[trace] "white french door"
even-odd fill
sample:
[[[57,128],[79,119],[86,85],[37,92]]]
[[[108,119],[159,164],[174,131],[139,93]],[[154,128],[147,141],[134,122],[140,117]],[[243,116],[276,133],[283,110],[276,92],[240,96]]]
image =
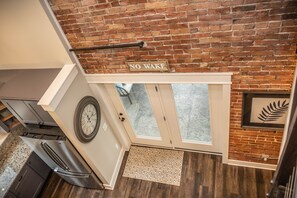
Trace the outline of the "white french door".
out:
[[[160,89],[161,98],[163,102],[164,108],[166,111],[166,116],[169,124],[168,125],[174,147],[179,148],[222,153],[222,143],[219,141],[223,133],[220,133],[220,126],[222,126],[222,116],[226,116],[223,111],[222,104],[223,98],[221,85],[192,84],[165,84],[159,85]]]
[[[165,147],[189,149],[222,153],[222,145],[219,140],[223,138],[220,129],[223,121],[222,117],[225,116],[222,106],[223,96],[223,85],[213,85],[193,83],[163,84],[147,84],[133,83],[129,84],[121,83],[116,84],[107,84],[105,85],[111,97],[121,120],[133,144],[141,144]],[[126,90],[124,94],[121,92],[122,88]]]
[[[123,124],[133,144],[140,144],[157,146],[166,147],[171,147],[170,137],[169,136],[168,127],[164,119],[164,116],[162,110],[162,106],[159,94],[156,90],[155,85],[149,84],[142,84],[134,83],[132,84],[119,83],[115,84],[104,84],[111,97],[118,113],[119,117]],[[121,92],[122,88],[126,90],[125,92]],[[118,93],[123,93],[122,98]]]

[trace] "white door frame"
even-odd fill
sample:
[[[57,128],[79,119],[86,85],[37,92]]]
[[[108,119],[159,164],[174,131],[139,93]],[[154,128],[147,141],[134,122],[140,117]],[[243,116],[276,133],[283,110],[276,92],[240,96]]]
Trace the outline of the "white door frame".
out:
[[[149,83],[160,84],[183,83],[199,83],[213,85],[222,85],[222,104],[221,108],[224,115],[221,121],[222,126],[220,127],[221,131],[220,136],[221,141],[220,143],[222,151],[223,163],[228,163],[229,139],[229,133],[230,111],[231,85],[232,83],[231,78],[233,74],[229,72],[227,73],[137,73],[129,74],[131,73],[111,74],[86,74],[85,76],[89,84],[110,83]]]
[[[120,116],[125,118],[126,119],[122,122],[126,130],[126,131],[131,139],[133,144],[137,144],[148,145],[163,147],[168,147],[172,148],[172,146],[170,140],[168,129],[165,121],[163,118],[163,114],[158,110],[163,107],[159,100],[159,96],[157,92],[155,92],[155,86],[153,85],[148,84],[144,84],[144,87],[148,97],[150,105],[151,108],[158,126],[160,134],[160,137],[153,137],[137,135],[135,131],[131,125],[132,122],[129,119],[129,117],[117,91],[114,85],[109,83],[110,84],[105,84],[106,89],[109,94],[112,101],[116,109],[118,114],[122,114],[124,115]]]
[[[223,153],[223,148],[221,143],[220,145],[220,140],[222,139],[220,131],[221,130],[220,126],[222,126],[222,119],[221,110],[223,87],[222,85],[208,85],[208,95],[210,123],[211,131],[210,129],[212,140],[208,143],[204,142],[200,142],[188,140],[183,140],[181,134],[179,123],[178,114],[176,110],[176,104],[174,100],[173,92],[170,83],[165,85],[160,85],[160,91],[162,100],[164,100],[163,104],[165,108],[166,119],[170,122],[169,127],[172,133],[173,143],[174,147],[194,150],[205,151],[203,152]]]

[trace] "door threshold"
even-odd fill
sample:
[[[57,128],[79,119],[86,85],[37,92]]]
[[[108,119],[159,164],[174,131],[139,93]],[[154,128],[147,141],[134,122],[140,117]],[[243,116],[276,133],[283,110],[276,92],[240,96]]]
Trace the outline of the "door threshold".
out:
[[[136,144],[132,143],[131,146],[136,146],[150,148],[156,148],[168,150],[174,150],[174,147],[159,146],[153,145],[140,144]]]
[[[215,155],[222,156],[222,153],[217,152],[213,152],[200,150],[188,149],[175,147],[174,149],[177,150],[185,151],[192,152],[200,153],[209,154]]]
[[[131,146],[136,146],[150,148],[156,148],[168,150],[177,150],[191,152],[202,153],[206,154],[210,154],[215,155],[222,156],[222,153],[217,152],[213,152],[200,150],[188,149],[176,147],[172,147],[160,146],[151,145],[139,144],[133,144],[132,142]]]

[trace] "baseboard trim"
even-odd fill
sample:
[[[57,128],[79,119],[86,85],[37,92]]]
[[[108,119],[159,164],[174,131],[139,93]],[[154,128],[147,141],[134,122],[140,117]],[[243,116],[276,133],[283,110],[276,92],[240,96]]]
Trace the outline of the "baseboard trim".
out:
[[[112,186],[107,184],[103,184],[103,186],[104,186],[106,190],[113,190],[113,187]]]
[[[276,170],[277,165],[268,164],[252,162],[243,161],[237,160],[233,160],[229,159],[227,164],[230,165],[241,166],[245,167],[254,168],[270,170]]]
[[[109,190],[113,190],[115,186],[119,173],[122,163],[123,157],[124,159],[125,151],[126,151],[124,147],[122,147],[120,153],[119,157],[116,164],[115,170],[114,170],[110,184],[103,184],[105,188],[105,189]]]

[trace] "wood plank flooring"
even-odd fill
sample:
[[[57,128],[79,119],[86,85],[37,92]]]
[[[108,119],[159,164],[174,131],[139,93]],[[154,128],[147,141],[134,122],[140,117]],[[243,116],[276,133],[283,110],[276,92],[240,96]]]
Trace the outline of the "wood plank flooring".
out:
[[[199,198],[264,198],[270,187],[270,181],[273,175],[273,171],[233,166],[223,165],[221,156],[189,152],[185,152],[184,155],[181,182],[181,186],[175,186],[158,183],[123,177],[122,176],[128,153],[126,153],[114,191],[106,190],[91,190],[73,186],[65,182],[56,175],[52,174],[45,187],[41,193],[40,197],[47,198],[64,198],[83,197],[114,198]]]

